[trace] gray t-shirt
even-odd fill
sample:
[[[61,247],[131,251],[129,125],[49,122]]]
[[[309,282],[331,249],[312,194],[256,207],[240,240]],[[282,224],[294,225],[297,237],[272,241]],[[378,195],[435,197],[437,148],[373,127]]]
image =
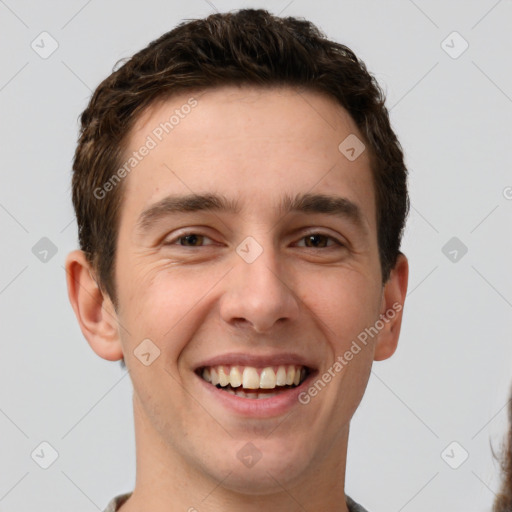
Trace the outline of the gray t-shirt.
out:
[[[104,512],[117,512],[118,508],[127,501],[127,499],[131,496],[131,492],[129,493],[121,494],[111,500],[108,505]],[[347,505],[350,512],[367,512],[367,510],[358,504],[354,501],[348,496],[346,496]]]

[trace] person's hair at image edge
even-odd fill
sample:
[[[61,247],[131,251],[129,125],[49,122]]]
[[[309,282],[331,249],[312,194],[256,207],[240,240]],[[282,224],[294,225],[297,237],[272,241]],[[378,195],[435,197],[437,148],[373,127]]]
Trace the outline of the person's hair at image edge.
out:
[[[500,490],[496,496],[494,503],[493,512],[512,512],[512,388],[508,405],[508,433],[502,448],[502,453],[499,459],[502,472],[502,485]],[[492,449],[494,457],[498,458]]]
[[[122,181],[99,200],[93,192],[106,183],[121,166],[130,130],[145,110],[157,100],[167,99],[177,93],[202,91],[223,86],[291,87],[301,91],[320,92],[334,100],[348,111],[362,135],[371,160],[371,169],[376,196],[378,242],[383,284],[387,281],[399,255],[401,240],[409,207],[407,187],[407,172],[401,146],[391,126],[383,92],[362,61],[346,46],[330,40],[311,22],[291,17],[279,18],[265,10],[243,9],[235,12],[213,14],[204,19],[184,21],[127,60],[99,85],[81,116],[81,129],[73,163],[72,198],[77,220],[80,246],[95,272],[98,285],[110,298],[117,311],[118,304],[114,275],[115,251],[123,193]]]

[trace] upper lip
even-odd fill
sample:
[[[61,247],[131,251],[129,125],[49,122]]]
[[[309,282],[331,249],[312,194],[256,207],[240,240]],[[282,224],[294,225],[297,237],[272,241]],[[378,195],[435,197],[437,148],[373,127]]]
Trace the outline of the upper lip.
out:
[[[231,366],[246,366],[258,368],[285,365],[290,365],[303,366],[312,370],[316,368],[313,363],[301,355],[292,353],[278,353],[263,355],[253,355],[246,353],[228,353],[216,356],[203,361],[195,366],[195,370],[202,368],[222,365]]]

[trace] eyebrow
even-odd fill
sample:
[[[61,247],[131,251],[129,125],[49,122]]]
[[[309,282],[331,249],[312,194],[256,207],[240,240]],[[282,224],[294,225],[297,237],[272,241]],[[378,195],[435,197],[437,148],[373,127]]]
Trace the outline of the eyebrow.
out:
[[[240,213],[241,209],[237,200],[232,200],[222,195],[216,194],[196,194],[192,193],[187,195],[172,195],[166,197],[145,209],[140,215],[136,225],[137,231],[143,232],[148,230],[152,224],[163,218],[180,213],[207,211],[222,212],[234,214]],[[363,213],[357,204],[344,197],[322,194],[308,194],[298,194],[294,197],[285,194],[278,206],[278,211],[282,216],[293,212],[326,214],[346,219],[359,228],[366,232],[367,230],[363,218]]]
[[[215,194],[190,194],[179,196],[168,196],[150,206],[141,213],[137,222],[137,230],[143,232],[149,229],[153,223],[165,217],[178,213],[205,211],[214,211],[231,213],[235,214],[241,212],[237,201],[230,200],[224,196]]]

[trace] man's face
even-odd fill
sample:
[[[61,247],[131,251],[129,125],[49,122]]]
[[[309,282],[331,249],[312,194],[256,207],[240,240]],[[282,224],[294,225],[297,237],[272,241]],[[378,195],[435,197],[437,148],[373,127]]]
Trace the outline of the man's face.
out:
[[[117,317],[125,360],[133,381],[135,410],[147,436],[160,445],[159,452],[195,471],[221,481],[235,489],[258,492],[299,481],[332,461],[333,468],[347,438],[349,422],[364,393],[378,337],[369,340],[342,370],[332,371],[338,356],[343,356],[362,332],[377,321],[384,310],[377,240],[375,197],[367,150],[352,162],[337,148],[351,133],[363,139],[348,113],[325,96],[286,89],[223,88],[196,94],[197,106],[181,110],[191,96],[184,94],[154,105],[137,123],[130,136],[127,157],[147,143],[148,134],[157,143],[125,179],[116,261],[116,278],[119,306]],[[159,210],[159,215],[143,216],[143,212],[165,199],[195,195],[217,195],[238,208],[236,212],[220,208],[202,209],[204,200],[188,206],[188,211]],[[325,212],[322,200],[310,201],[309,208],[286,211],[286,200],[319,195],[342,200],[333,213]],[[305,393],[331,369],[331,380],[306,404]],[[184,117],[167,134],[156,129],[178,109]],[[291,367],[305,380],[296,387],[279,385],[295,379]],[[151,361],[155,355],[139,355],[155,345],[161,354],[149,365],[141,363]],[[270,387],[258,390],[237,387],[238,371],[242,380],[248,387]],[[212,385],[212,377],[229,386]]]

